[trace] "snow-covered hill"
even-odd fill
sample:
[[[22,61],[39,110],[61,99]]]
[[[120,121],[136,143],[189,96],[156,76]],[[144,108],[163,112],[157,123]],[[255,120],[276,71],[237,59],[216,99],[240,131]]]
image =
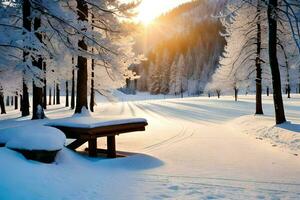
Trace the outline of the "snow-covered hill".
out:
[[[136,70],[141,77],[137,82],[137,88],[141,91],[148,91],[154,94],[173,94],[187,91],[191,94],[198,94],[203,92],[205,86],[216,68],[218,64],[219,57],[222,53],[225,44],[224,39],[219,35],[223,28],[219,20],[216,16],[223,7],[223,1],[199,0],[183,4],[158,18],[148,27],[143,30],[136,38],[137,42],[135,46],[136,51],[146,54],[148,60],[138,65]]]

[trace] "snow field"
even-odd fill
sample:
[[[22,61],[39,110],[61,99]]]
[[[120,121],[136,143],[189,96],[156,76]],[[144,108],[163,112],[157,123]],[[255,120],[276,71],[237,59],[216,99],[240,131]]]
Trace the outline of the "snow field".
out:
[[[295,140],[292,147],[288,142],[284,145],[279,145],[280,137],[277,141],[260,134],[259,129],[262,125],[266,128],[264,133],[282,135],[287,133],[289,138],[297,137],[300,121],[299,117],[300,113],[299,107],[300,97],[296,96],[289,100],[285,99],[287,117],[293,126],[273,127],[273,107],[271,97],[264,97],[264,105],[265,117],[253,116],[254,106],[254,96],[241,96],[239,102],[234,102],[232,97],[224,97],[220,99],[203,97],[195,98],[129,101],[111,104],[98,102],[98,106],[92,116],[101,117],[131,117],[146,118],[149,124],[144,132],[125,134],[117,138],[117,149],[129,157],[111,160],[100,158],[89,158],[83,155],[64,149],[59,154],[55,164],[47,165],[25,160],[22,156],[5,148],[0,148],[0,175],[2,179],[0,186],[0,198],[5,199],[104,199],[300,199],[300,158],[294,154],[298,151]],[[72,111],[58,106],[54,109],[50,108],[45,114],[50,118],[68,117],[72,115]],[[32,123],[22,119],[1,120],[1,127]],[[105,148],[106,144],[105,139],[100,139],[97,143]],[[257,138],[257,133],[262,140]]]

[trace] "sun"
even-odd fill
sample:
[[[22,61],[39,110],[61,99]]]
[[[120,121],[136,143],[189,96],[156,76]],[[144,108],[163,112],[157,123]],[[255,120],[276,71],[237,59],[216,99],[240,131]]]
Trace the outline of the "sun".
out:
[[[143,23],[144,25],[148,25],[152,23],[155,18],[173,8],[177,6],[182,3],[189,1],[190,0],[142,0],[141,4],[139,5],[138,10],[137,21]]]
[[[156,2],[152,1],[152,2],[148,0],[143,0],[138,9],[138,13],[137,20],[145,25],[149,25],[154,19],[162,13],[162,9],[158,6]]]

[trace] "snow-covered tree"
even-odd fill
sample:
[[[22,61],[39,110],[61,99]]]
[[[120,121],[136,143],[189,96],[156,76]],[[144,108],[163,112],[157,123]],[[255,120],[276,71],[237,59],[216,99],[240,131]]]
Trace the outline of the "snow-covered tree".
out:
[[[68,69],[74,66],[69,64],[71,59],[65,59],[66,56],[80,57],[86,60],[94,59],[102,64],[106,70],[104,72],[107,76],[112,77],[111,73],[119,72],[117,73],[127,76],[131,76],[130,72],[123,68],[140,59],[135,57],[131,50],[132,43],[128,39],[129,31],[123,24],[124,19],[132,16],[132,10],[136,5],[136,3],[127,3],[119,0],[107,1],[86,1],[82,0],[62,1],[39,1],[23,0],[21,1],[14,1],[9,4],[1,3],[0,13],[1,17],[0,29],[5,30],[1,32],[0,50],[8,52],[7,49],[11,50],[9,57],[16,61],[12,65],[10,60],[9,66],[23,72],[23,81],[24,79],[23,93],[27,92],[29,84],[34,83],[34,91],[38,91],[38,95],[34,94],[34,101],[41,105],[42,92],[41,88],[45,86],[45,80],[49,79],[59,71],[71,71],[69,70],[60,70],[64,68]],[[84,89],[87,85],[87,77],[79,72],[79,81],[83,77],[83,83],[78,85]],[[93,14],[95,20],[91,20],[88,15],[84,16],[82,11]],[[78,98],[86,98],[87,93],[80,95],[80,91],[77,89]],[[24,111],[29,107],[28,101],[22,106]],[[23,102],[26,102],[28,95],[23,95]],[[81,65],[76,59],[74,59],[79,69]],[[124,78],[114,80],[120,84],[119,80],[124,80]],[[87,62],[84,64],[87,72]],[[30,113],[24,112],[24,116]],[[33,110],[38,106],[34,105]],[[41,65],[46,64],[45,68]],[[54,73],[47,74],[49,71]]]
[[[174,94],[176,95],[180,94],[183,95],[183,92],[187,90],[187,77],[185,64],[185,60],[183,55],[180,55],[178,61],[173,63],[171,67],[171,73],[169,86],[170,88],[170,94]]]

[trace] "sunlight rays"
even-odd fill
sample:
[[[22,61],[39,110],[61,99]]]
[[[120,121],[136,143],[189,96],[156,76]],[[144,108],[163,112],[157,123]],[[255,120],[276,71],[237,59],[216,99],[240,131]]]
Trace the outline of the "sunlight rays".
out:
[[[190,0],[162,0],[164,1],[158,0],[143,0],[140,5],[138,9],[137,21],[140,22],[145,25],[149,25],[155,18],[162,14],[179,5],[185,2],[187,2]]]

